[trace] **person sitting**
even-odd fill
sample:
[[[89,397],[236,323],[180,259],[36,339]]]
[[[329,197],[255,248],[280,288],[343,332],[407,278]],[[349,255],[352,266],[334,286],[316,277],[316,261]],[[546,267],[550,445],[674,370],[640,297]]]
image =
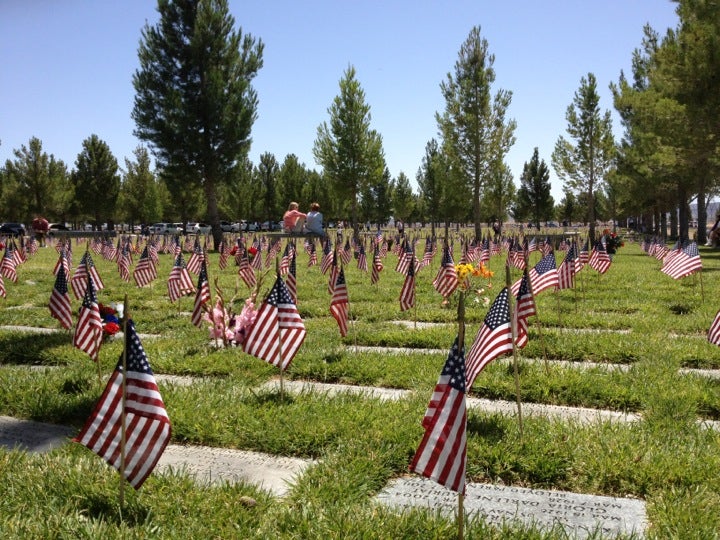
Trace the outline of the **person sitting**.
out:
[[[320,211],[320,205],[315,202],[310,205],[310,210],[307,214],[305,224],[303,229],[305,233],[312,233],[320,236],[324,236],[323,223],[323,216]]]
[[[287,233],[298,233],[302,232],[307,215],[298,210],[299,206],[297,202],[291,202],[288,209],[283,216],[283,230]]]

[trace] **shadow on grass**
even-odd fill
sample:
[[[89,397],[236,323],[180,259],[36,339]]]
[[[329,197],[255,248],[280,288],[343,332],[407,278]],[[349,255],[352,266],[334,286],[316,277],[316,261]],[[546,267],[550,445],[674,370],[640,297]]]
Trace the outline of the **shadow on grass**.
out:
[[[123,524],[130,527],[133,527],[147,522],[151,514],[150,509],[142,505],[126,500],[122,509],[119,507],[117,498],[108,498],[106,494],[94,493],[89,495],[85,500],[86,505],[84,509],[88,516],[95,520],[108,522],[116,525]],[[128,485],[125,489],[132,489]]]
[[[507,431],[507,423],[501,416],[495,415],[488,417],[482,417],[472,414],[468,416],[467,425],[467,433],[480,437],[489,443],[497,443],[503,440]]]
[[[20,333],[15,332],[11,333],[3,333],[0,336],[0,363],[7,364],[39,364],[52,365],[66,362],[54,362],[51,360],[46,361],[46,350],[65,345],[70,345],[72,342],[72,338],[68,333],[60,332],[50,334]]]

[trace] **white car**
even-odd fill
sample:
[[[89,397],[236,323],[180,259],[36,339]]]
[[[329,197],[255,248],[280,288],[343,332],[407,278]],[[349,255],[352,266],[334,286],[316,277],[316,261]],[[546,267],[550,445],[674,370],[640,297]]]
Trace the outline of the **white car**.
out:
[[[202,235],[210,234],[211,230],[211,226],[205,223],[199,222],[195,223],[189,223],[187,227],[187,233],[204,234]]]

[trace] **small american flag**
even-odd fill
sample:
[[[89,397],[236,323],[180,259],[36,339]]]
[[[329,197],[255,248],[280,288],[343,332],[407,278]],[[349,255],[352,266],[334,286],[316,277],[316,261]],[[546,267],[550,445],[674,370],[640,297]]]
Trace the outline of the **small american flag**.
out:
[[[306,331],[303,321],[282,279],[278,274],[275,284],[259,309],[254,323],[248,334],[243,346],[245,352],[263,360],[284,370],[288,367],[305,339]]]
[[[131,320],[127,323],[126,347],[127,355],[125,416],[126,438],[124,473],[126,479],[134,489],[139,489],[155,467],[171,438],[171,424],[146,354]],[[79,434],[72,440],[87,447],[120,472],[121,464],[122,404],[123,359],[122,355],[96,407]]]
[[[692,274],[702,269],[702,264],[696,242],[690,242],[681,248],[671,260],[669,263],[663,265],[661,271],[676,280]]]
[[[211,299],[210,289],[206,263],[202,259],[198,280],[198,284],[191,319],[192,324],[201,329],[203,325],[203,321],[202,317]]]
[[[181,297],[195,293],[195,288],[186,267],[181,253],[177,255],[167,283],[169,297],[172,303]]]
[[[459,349],[458,342],[456,338],[439,378],[422,422],[425,432],[422,440],[410,464],[409,469],[446,487],[459,493],[465,494],[465,479],[467,442],[466,437],[467,413],[465,396],[466,388],[466,369],[463,350]]]
[[[248,288],[252,289],[256,284],[256,278],[253,267],[250,264],[249,260],[247,256],[247,252],[243,248],[243,252],[241,256],[239,265],[238,274],[245,283]]]
[[[379,281],[379,277],[380,273],[383,269],[383,265],[382,260],[380,256],[380,252],[379,245],[375,243],[374,250],[373,261],[371,275],[371,284],[375,284]]]
[[[224,270],[227,266],[227,262],[230,254],[228,246],[224,239],[220,242],[219,251],[220,253],[218,265],[221,270]]]
[[[467,387],[471,388],[477,375],[493,360],[499,356],[508,352],[512,352],[513,348],[507,286],[499,293],[487,314],[477,334],[467,357],[466,369],[467,373]]]
[[[117,264],[118,264],[118,268],[119,274],[122,280],[129,283],[130,277],[130,269],[131,261],[130,246],[129,242],[124,242],[120,248]]]
[[[401,290],[399,299],[401,311],[405,311],[415,306],[415,272],[414,265],[410,264],[408,267],[407,273]]]
[[[528,272],[524,271],[519,290],[516,297],[516,308],[513,313],[516,323],[516,344],[518,348],[524,348],[528,342],[528,326],[527,319],[537,314],[534,298],[529,286],[529,281]]]
[[[104,284],[98,273],[97,269],[89,252],[87,250],[81,259],[79,266],[76,269],[71,280],[71,287],[76,298],[81,298],[84,296],[88,281],[87,278],[88,274],[92,277],[94,286],[96,291],[104,289]]]
[[[98,302],[92,277],[89,274],[87,278],[88,281],[83,301],[80,308],[78,320],[73,340],[73,345],[80,350],[88,354],[93,361],[97,361],[100,348],[102,343],[103,335],[102,320],[100,314]]]
[[[292,255],[288,269],[288,273],[286,277],[286,284],[293,303],[297,306],[297,290],[296,253],[294,249]]]
[[[358,269],[364,272],[368,272],[368,267],[364,243],[361,243],[359,247],[357,265]]]
[[[0,265],[0,275],[10,280],[14,283],[16,283],[18,278],[16,269],[17,261],[13,254],[14,250],[10,242],[8,242]]]
[[[332,265],[335,259],[335,254],[332,248],[332,243],[329,238],[326,238],[323,244],[323,256],[321,260],[320,267],[321,273],[325,274]]]
[[[710,327],[707,338],[710,343],[720,346],[720,311],[718,311]]]
[[[72,314],[70,298],[68,294],[67,279],[65,269],[61,266],[58,271],[53,289],[49,302],[49,309],[52,317],[56,318],[66,330],[72,328]]]
[[[206,260],[201,246],[198,238],[196,237],[192,248],[192,252],[190,257],[187,263],[187,271],[193,274],[198,275],[200,271],[202,261]]]
[[[583,266],[589,263],[589,240],[586,239],[585,243],[582,249],[578,253],[577,266],[576,273],[580,271]]]
[[[151,283],[157,278],[157,271],[155,265],[149,255],[148,245],[146,245],[133,272],[133,277],[138,287],[143,287]]]
[[[338,324],[341,336],[345,337],[347,333],[349,313],[349,298],[343,269],[341,268],[339,272],[333,288],[330,306],[330,311],[332,315],[336,320]]]
[[[307,246],[307,250],[309,257],[308,267],[314,266],[318,264],[317,254],[316,247],[314,241],[310,241]]]
[[[290,261],[294,254],[295,250],[294,244],[290,240],[286,244],[283,254],[281,258],[279,267],[281,276],[286,276],[289,270]]]
[[[601,274],[605,274],[611,265],[611,260],[605,248],[601,242],[596,242],[588,263],[589,266]]]
[[[342,249],[339,250],[340,259],[341,259],[344,265],[348,265],[352,259],[352,250],[350,245],[349,238],[347,238],[345,243]]]
[[[575,284],[576,262],[577,257],[576,252],[576,246],[573,242],[567,252],[565,257],[558,270],[558,284],[557,288],[561,290],[565,289],[574,288]]]
[[[458,279],[457,274],[449,245],[445,245],[443,251],[443,255],[440,268],[436,277],[432,284],[440,295],[447,298],[454,292],[458,285]]]

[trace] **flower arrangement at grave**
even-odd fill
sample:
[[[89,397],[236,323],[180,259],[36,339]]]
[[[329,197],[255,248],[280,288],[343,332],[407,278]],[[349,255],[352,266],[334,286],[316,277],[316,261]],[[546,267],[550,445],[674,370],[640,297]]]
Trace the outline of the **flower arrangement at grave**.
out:
[[[615,233],[610,233],[609,229],[603,229],[603,236],[605,243],[606,250],[608,254],[615,254],[620,247],[624,247],[624,243],[621,238]]]
[[[234,296],[229,302],[225,301],[222,290],[216,285],[216,301],[214,307],[204,313],[203,318],[209,325],[209,335],[215,346],[232,347],[242,347],[245,340],[257,317],[256,300],[264,278],[264,274],[259,277],[255,286],[244,302],[239,312],[234,312],[233,307],[235,300]]]
[[[469,263],[461,263],[455,265],[458,281],[458,290],[467,298],[473,293],[472,303],[476,305],[488,306],[490,302],[490,298],[488,295],[489,290],[493,288],[490,280],[494,277],[494,272],[488,269],[484,263],[480,263],[476,265]]]
[[[120,332],[123,313],[123,305],[113,303],[108,305],[98,304],[100,316],[102,321],[103,335],[103,339],[108,339]]]

